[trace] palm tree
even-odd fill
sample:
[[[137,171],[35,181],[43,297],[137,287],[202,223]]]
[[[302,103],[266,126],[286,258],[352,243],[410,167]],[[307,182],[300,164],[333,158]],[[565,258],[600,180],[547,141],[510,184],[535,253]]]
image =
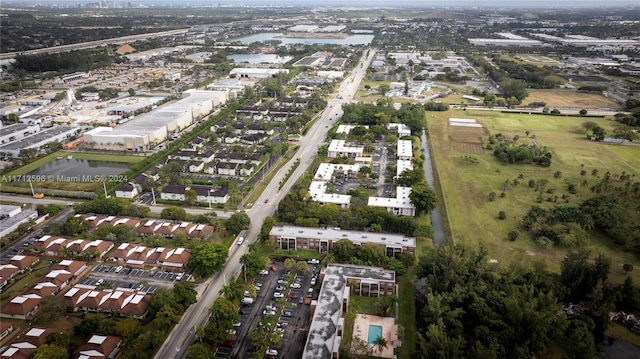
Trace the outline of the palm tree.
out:
[[[200,343],[202,343],[202,341],[205,335],[205,327],[201,326],[196,326],[195,330],[195,334],[198,339],[199,339]]]
[[[375,345],[377,350],[381,353],[387,346],[388,344],[386,340],[383,336],[379,336],[373,341],[375,342],[371,343]]]
[[[223,285],[219,292],[224,298],[229,299],[233,294],[234,290],[231,285]]]

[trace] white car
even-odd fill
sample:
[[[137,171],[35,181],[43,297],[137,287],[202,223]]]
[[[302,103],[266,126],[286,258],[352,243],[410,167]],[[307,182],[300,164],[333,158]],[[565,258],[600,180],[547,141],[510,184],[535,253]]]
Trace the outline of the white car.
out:
[[[228,329],[230,330],[227,330],[227,333],[230,335],[234,335],[236,334],[236,330],[232,329]]]
[[[308,263],[313,265],[317,265],[321,262],[317,259],[311,259],[307,261],[309,262]]]
[[[299,283],[293,283],[292,286],[293,289],[297,289],[301,288],[301,284]]]
[[[242,324],[243,323],[239,321],[234,323],[233,322],[233,327],[240,327]]]
[[[276,315],[276,311],[272,310],[271,311],[265,310],[263,311],[263,315]]]
[[[271,355],[276,356],[278,355],[278,351],[274,349],[268,348],[270,349],[267,349],[265,354],[267,355]]]
[[[284,298],[284,294],[279,292],[275,292],[273,296],[275,298]]]
[[[267,275],[270,273],[265,269],[263,270],[261,270],[259,274],[262,275]]]

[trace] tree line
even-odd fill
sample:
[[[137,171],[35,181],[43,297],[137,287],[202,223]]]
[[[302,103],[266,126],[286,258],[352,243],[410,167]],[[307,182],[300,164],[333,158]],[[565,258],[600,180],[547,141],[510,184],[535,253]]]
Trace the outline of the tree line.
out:
[[[551,272],[540,261],[529,267],[517,262],[505,267],[490,261],[486,250],[481,244],[477,249],[459,244],[431,248],[420,257],[416,273],[427,284],[416,293],[416,308],[423,308],[418,317],[418,347],[413,359],[440,358],[529,358],[543,354],[551,348],[561,350],[563,358],[598,358],[603,349],[604,333],[609,323],[609,312],[615,309],[636,310],[640,308],[638,293],[629,276],[623,285],[612,285],[608,279],[611,269],[611,260],[601,255],[592,260],[588,252],[570,252],[562,262],[560,274]]]

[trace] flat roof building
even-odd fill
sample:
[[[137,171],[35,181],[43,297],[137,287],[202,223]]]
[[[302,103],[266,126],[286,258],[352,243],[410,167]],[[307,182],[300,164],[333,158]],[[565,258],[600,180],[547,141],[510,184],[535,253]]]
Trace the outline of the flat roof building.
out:
[[[408,140],[398,140],[397,145],[397,158],[400,160],[411,160],[413,157],[412,141]]]
[[[397,234],[342,230],[338,228],[315,228],[283,225],[285,226],[274,226],[269,234],[270,238],[274,239],[280,249],[287,250],[305,250],[316,251],[320,253],[328,253],[334,243],[341,239],[345,238],[358,245],[369,243],[377,244],[385,247],[387,256],[393,256],[400,253],[405,252],[415,253],[415,249],[416,245],[415,238]]]
[[[364,150],[363,146],[345,146],[345,140],[337,140],[335,139],[330,142],[328,150],[328,155],[330,158],[341,157],[348,157],[353,158],[358,157],[362,157]]]
[[[15,157],[19,157],[20,150],[25,149],[37,149],[54,141],[63,142],[80,131],[80,128],[68,126],[57,126],[45,129],[39,132],[23,138],[4,144],[0,146],[0,152],[10,153]]]
[[[322,284],[317,301],[312,302],[312,321],[310,325],[309,332],[302,356],[303,359],[331,359],[339,357],[339,349],[344,331],[344,315],[347,311],[351,294],[349,285],[350,281],[356,283],[354,292],[362,296],[376,297],[395,294],[395,272],[375,267],[334,264],[329,264],[320,274]]]
[[[375,207],[382,207],[388,209],[386,210],[397,215],[406,216],[415,216],[416,212],[414,206],[409,198],[411,191],[411,187],[396,187],[396,198],[382,197],[369,197],[368,206]]]

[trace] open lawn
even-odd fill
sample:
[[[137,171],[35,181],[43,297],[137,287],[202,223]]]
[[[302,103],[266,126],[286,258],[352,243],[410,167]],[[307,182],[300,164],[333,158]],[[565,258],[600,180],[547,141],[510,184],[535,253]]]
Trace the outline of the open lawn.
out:
[[[501,58],[520,63],[534,65],[539,67],[548,66],[559,66],[559,62],[556,60],[545,55],[529,54],[516,54],[512,56],[508,55],[501,55]]]
[[[609,170],[612,174],[626,172],[640,177],[640,144],[613,145],[588,141],[580,125],[585,119],[580,118],[511,114],[483,111],[468,111],[451,110],[437,114],[429,120],[430,137],[433,142],[434,154],[441,179],[455,240],[470,243],[482,243],[488,248],[490,256],[502,262],[528,261],[532,258],[544,258],[551,269],[559,269],[559,264],[567,251],[563,249],[546,249],[536,244],[520,225],[522,217],[535,202],[536,192],[527,185],[529,179],[548,179],[547,188],[554,188],[558,197],[568,193],[565,180],[578,184],[578,194],[570,196],[570,204],[576,204],[592,195],[589,189],[597,180],[590,173],[595,168],[602,174]],[[551,167],[546,168],[531,164],[515,165],[504,165],[496,160],[491,151],[476,153],[460,150],[459,142],[487,145],[487,137],[479,130],[475,140],[468,136],[460,137],[448,124],[448,117],[473,118],[484,125],[488,133],[495,134],[499,132],[511,136],[520,135],[519,143],[530,143],[534,134],[539,145],[549,147],[553,155]],[[625,278],[621,268],[622,263],[629,262],[638,267],[640,262],[636,255],[615,245],[602,234],[595,234],[586,247],[594,253],[601,252],[613,259],[612,276],[616,281]],[[610,132],[613,126],[612,120],[591,119]],[[512,243],[507,238],[508,232],[515,229],[521,232],[520,238]],[[501,186],[508,181],[504,199],[500,197]],[[487,195],[491,192],[498,194],[496,201],[490,202]],[[507,220],[498,220],[498,214],[501,210],[506,212]],[[512,182],[521,175],[525,177],[515,187]],[[549,208],[553,203],[545,201],[539,205]],[[561,170],[562,177],[556,180],[553,174]],[[587,172],[586,176],[580,176],[581,164]],[[640,275],[633,271],[636,282],[640,280]],[[587,180],[587,187],[579,185],[583,180]],[[529,139],[524,131],[530,131]],[[545,198],[553,196],[545,193]]]
[[[557,108],[583,108],[587,109],[604,108],[619,108],[618,104],[598,93],[586,93],[569,90],[529,90],[529,95],[525,100],[523,104],[526,105],[533,102],[545,102],[550,109]]]

